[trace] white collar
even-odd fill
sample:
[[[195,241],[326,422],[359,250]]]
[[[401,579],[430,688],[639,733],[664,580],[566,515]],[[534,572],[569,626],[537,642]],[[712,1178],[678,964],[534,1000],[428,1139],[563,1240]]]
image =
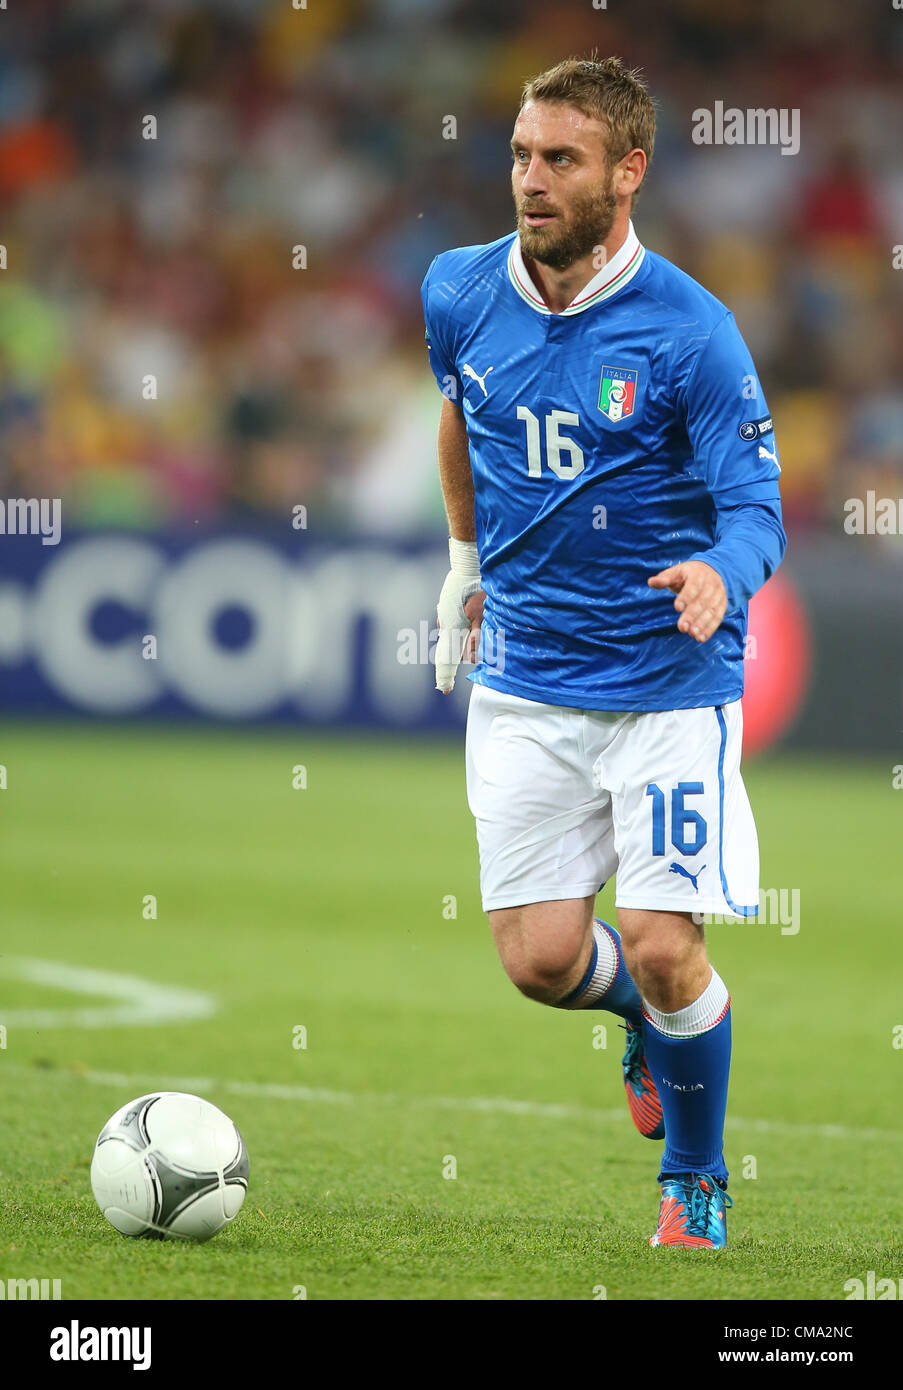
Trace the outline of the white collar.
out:
[[[619,292],[635,275],[644,259],[645,249],[640,243],[630,220],[626,239],[613,258],[579,291],[577,296],[562,312],[563,316],[575,315]],[[548,315],[553,313],[544,302],[526,268],[521,249],[519,233],[514,235],[507,261],[508,275],[517,293],[538,312]]]

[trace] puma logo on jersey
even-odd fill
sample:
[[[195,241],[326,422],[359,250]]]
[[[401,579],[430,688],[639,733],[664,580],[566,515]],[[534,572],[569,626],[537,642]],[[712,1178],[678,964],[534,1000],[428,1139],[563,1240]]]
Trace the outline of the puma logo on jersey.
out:
[[[485,377],[494,369],[491,365],[481,377],[469,364],[464,364],[462,372],[463,377],[472,379],[478,383],[483,392],[484,396],[488,397],[488,393],[485,384]]]
[[[776,446],[774,452],[769,452],[764,445],[759,444],[758,449],[758,455],[759,459],[767,459],[775,463],[780,472],[780,465],[777,458]]]
[[[682,866],[674,862],[669,866],[669,871],[681,875],[690,880],[693,885],[694,890],[698,892],[698,884],[697,880],[699,875],[707,865],[703,865],[695,876]]]

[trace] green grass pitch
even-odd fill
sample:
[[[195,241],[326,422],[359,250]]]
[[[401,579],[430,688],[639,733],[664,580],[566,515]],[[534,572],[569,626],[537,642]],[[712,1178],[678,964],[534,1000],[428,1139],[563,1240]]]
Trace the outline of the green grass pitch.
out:
[[[755,924],[711,926],[710,953],[734,995],[734,1061],[726,1141],[735,1203],[724,1254],[652,1250],[658,1149],[633,1131],[622,1094],[618,1021],[608,1013],[565,1014],[524,1001],[502,975],[479,904],[476,853],[458,744],[312,738],[308,733],[11,726],[3,734],[3,942],[0,960],[0,1019],[8,1028],[0,1059],[0,1276],[61,1278],[63,1298],[238,1299],[308,1299],[844,1299],[846,1279],[903,1275],[900,1100],[903,1052],[892,1044],[903,1014],[899,983],[899,803],[889,766],[773,758],[746,770],[762,842],[762,885],[800,890],[800,932]],[[251,1157],[250,1191],[238,1221],[206,1246],[127,1241],[109,1228],[94,1204],[87,1175],[95,1135],[114,1109],[137,1094],[160,1088],[204,1090],[242,1129]],[[88,1028],[64,1011],[111,1007],[109,998],[22,977],[22,956],[135,976],[154,985],[209,992],[217,1009],[205,1019]],[[147,894],[157,897],[157,920],[141,916]],[[307,788],[292,788],[295,765],[307,767]]]

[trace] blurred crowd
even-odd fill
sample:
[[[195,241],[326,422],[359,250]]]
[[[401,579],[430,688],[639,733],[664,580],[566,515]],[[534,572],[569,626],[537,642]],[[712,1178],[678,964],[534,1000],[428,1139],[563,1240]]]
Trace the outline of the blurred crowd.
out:
[[[306,0],[147,0],[31,0],[3,11],[0,59],[0,238],[7,259],[0,275],[0,496],[62,496],[66,524],[140,526],[289,519],[302,502],[314,527],[409,533],[444,524],[434,465],[438,394],[426,364],[418,287],[433,255],[450,246],[492,240],[513,230],[508,145],[522,80],[572,52],[616,53],[643,69],[660,111],[656,155],[634,217],[640,239],[695,276],[732,308],[755,357],[777,426],[789,523],[839,529],[847,496],[903,495],[903,253],[903,138],[903,10],[836,0],[717,0],[599,5],[583,0]],[[775,146],[699,147],[691,139],[693,110],[716,103],[800,109],[801,151],[788,158]]]

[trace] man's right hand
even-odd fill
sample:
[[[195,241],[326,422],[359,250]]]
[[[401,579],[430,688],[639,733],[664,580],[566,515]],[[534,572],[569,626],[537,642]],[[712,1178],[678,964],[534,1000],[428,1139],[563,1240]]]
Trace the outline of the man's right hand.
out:
[[[466,642],[462,659],[471,663],[476,663],[480,639],[480,632],[483,616],[485,593],[484,589],[479,589],[465,604],[465,614],[470,623],[470,631]]]
[[[478,634],[482,616],[482,602],[483,596],[476,542],[460,542],[451,537],[449,544],[451,569],[442,588],[437,606],[438,636],[436,651],[436,688],[447,695],[453,688],[458,667],[467,647],[468,658],[472,659],[475,649],[474,634]]]

